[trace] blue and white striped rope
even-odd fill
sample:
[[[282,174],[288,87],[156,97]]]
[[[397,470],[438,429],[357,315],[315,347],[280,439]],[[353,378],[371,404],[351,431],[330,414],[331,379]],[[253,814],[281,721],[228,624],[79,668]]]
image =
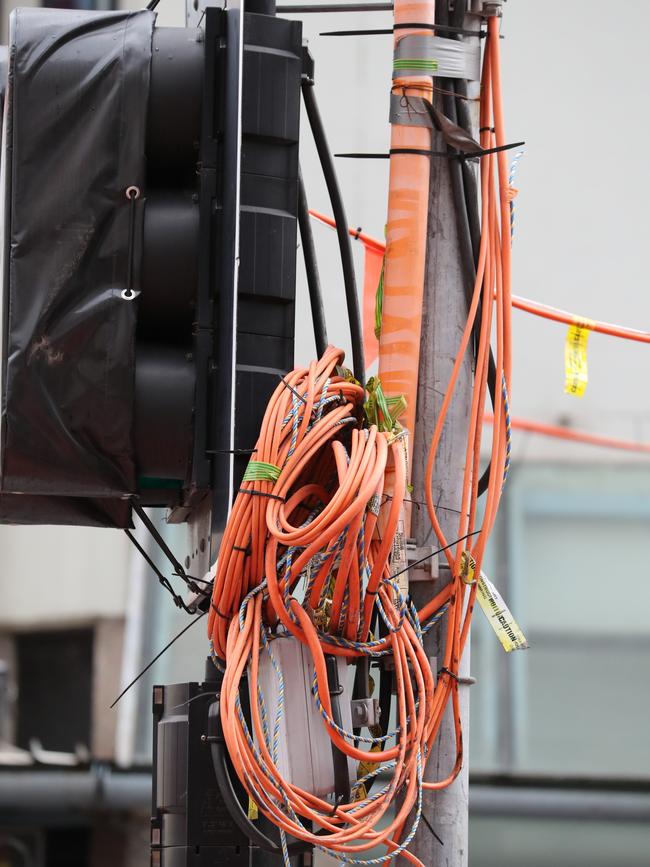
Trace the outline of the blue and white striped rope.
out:
[[[439,621],[449,608],[449,604],[445,603],[429,620],[421,630],[421,634],[422,636],[426,635],[435,624],[439,622]]]
[[[397,848],[383,856],[371,859],[354,859],[339,855],[341,864],[348,864],[359,865],[359,867],[370,867],[370,865],[376,865],[383,864],[390,861],[395,858],[409,846],[415,835],[421,818],[422,808],[422,777],[421,754],[418,748],[417,759],[417,798],[416,813],[410,830],[407,836]]]
[[[510,167],[508,182],[509,187],[512,187],[516,175],[518,164],[521,158],[526,153],[522,149],[515,154]],[[509,203],[510,217],[510,227],[511,245],[514,235],[514,223],[515,219],[514,214],[515,214],[514,201],[511,199]]]
[[[382,744],[401,733],[399,727],[385,735],[376,737],[356,735],[352,732],[348,732],[336,723],[327,713],[321,702],[318,688],[316,672],[314,672],[311,689],[318,710],[325,723],[342,737],[368,744]],[[368,753],[368,759],[372,760],[372,753]]]
[[[506,450],[502,486],[502,490],[505,485],[509,472],[511,461],[512,437],[512,431],[508,393],[505,375],[502,371],[502,393],[504,409],[504,413],[506,437]]]
[[[355,790],[376,777],[380,773],[391,769],[396,766],[396,762],[394,760],[383,764],[378,764],[376,768],[355,781],[352,785],[350,789]]]

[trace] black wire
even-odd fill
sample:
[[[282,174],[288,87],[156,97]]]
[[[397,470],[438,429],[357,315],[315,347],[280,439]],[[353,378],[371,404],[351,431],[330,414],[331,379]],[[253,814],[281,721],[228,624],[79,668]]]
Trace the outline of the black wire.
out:
[[[315,97],[313,83],[303,77],[302,92],[308,118],[328,190],[337,231],[343,275],[351,338],[354,376],[361,384],[365,386],[365,367],[363,337],[352,250],[351,240],[348,231],[348,223],[331,153],[329,149],[323,124]]]
[[[323,300],[316,253],[304,182],[301,171],[299,168],[298,181],[298,219],[308,286],[314,334],[317,356],[322,357],[328,345],[326,322]]]
[[[339,681],[337,657],[328,653],[325,657],[331,705],[331,716],[335,725],[342,729],[343,723],[341,711],[340,698],[343,688]],[[350,785],[347,756],[332,742],[331,746],[335,788],[335,800],[346,802],[350,797]]]
[[[481,231],[478,203],[478,184],[473,168],[467,160],[449,160],[450,179],[456,215],[460,257],[468,308],[471,303],[476,276],[479,254]],[[464,79],[442,79],[440,83],[445,90],[443,94],[443,112],[455,123],[471,135],[472,131],[471,118],[466,100],[467,87]],[[443,25],[450,23],[454,26],[461,27],[464,19],[464,5],[459,3],[449,17],[447,2],[438,2],[435,19]],[[496,385],[496,367],[493,352],[490,346],[488,364],[488,389],[493,409],[495,405]],[[479,341],[482,305],[479,303],[472,333],[473,339],[473,351],[475,360]],[[488,487],[491,465],[491,460],[478,481],[477,496],[484,494]],[[453,34],[449,38],[458,39],[457,35]]]
[[[207,612],[204,611],[192,620],[155,656],[125,688],[117,697],[110,706],[111,710],[126,693],[151,667],[177,640],[203,617]]]
[[[172,566],[174,570],[174,574],[183,580],[189,588],[194,592],[200,592],[200,588],[196,585],[195,581],[199,580],[201,583],[208,584],[200,579],[195,579],[187,575],[182,565],[177,559],[151,520],[142,507],[135,500],[132,507],[160,549]]]
[[[208,733],[211,755],[218,788],[229,815],[245,836],[255,845],[264,851],[280,855],[282,851],[281,846],[263,833],[256,825],[249,820],[240,803],[231,779],[225,742],[221,728],[219,702],[213,702],[210,706],[208,713]],[[298,854],[303,852],[312,851],[313,846],[305,841],[299,841],[288,844],[287,848],[290,855]]]
[[[155,574],[161,586],[170,593],[176,606],[183,609],[187,613],[194,613],[185,603],[182,597],[178,594],[176,594],[168,578],[163,574],[143,547],[128,528],[124,532]]]
[[[435,556],[448,550],[463,541],[480,533],[482,529],[478,529],[463,536],[457,539],[443,547],[438,549],[411,563],[401,570],[391,575],[391,581],[415,567],[425,562]]]

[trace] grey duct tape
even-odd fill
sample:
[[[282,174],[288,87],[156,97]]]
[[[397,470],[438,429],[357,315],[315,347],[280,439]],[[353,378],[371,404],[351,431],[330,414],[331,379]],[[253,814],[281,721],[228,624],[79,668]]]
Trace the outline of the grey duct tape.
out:
[[[422,97],[412,96],[411,95],[405,96],[399,93],[391,93],[390,100],[390,112],[389,123],[407,126],[417,126],[431,128],[433,127],[431,116],[427,110]]]
[[[417,34],[403,37],[396,45],[394,55],[393,78],[412,75],[427,75],[474,80],[480,80],[480,46],[435,36]]]

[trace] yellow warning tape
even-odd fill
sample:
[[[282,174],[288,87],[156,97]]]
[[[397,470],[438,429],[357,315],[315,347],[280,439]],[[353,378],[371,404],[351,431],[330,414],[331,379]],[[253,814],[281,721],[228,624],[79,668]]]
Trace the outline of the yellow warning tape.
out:
[[[259,812],[258,807],[255,801],[249,796],[248,805],[248,810],[247,812],[249,820],[253,821],[259,819]]]
[[[477,583],[476,597],[483,611],[505,651],[524,650],[530,647],[523,633],[494,584],[481,571],[480,578],[476,582],[476,562],[469,552],[463,551],[461,557],[461,579],[467,584]]]
[[[587,344],[590,331],[594,324],[592,320],[583,319],[577,320],[569,326],[565,343],[565,393],[580,397],[584,395],[588,382]]]

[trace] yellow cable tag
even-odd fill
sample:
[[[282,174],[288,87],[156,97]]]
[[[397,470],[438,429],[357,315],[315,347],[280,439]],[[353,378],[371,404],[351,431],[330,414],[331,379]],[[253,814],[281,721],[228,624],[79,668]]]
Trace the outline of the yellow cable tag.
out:
[[[248,809],[247,814],[249,820],[254,821],[258,819],[259,815],[258,807],[255,801],[249,796],[248,805]]]
[[[510,652],[514,650],[524,650],[530,647],[522,631],[495,586],[482,571],[477,583],[476,595],[480,606],[506,652]],[[461,557],[461,579],[469,585],[475,582],[476,562],[469,552],[463,551]]]
[[[476,562],[469,552],[467,550],[463,550],[461,554],[460,565],[460,577],[464,583],[470,585],[475,583],[475,578]]]
[[[378,764],[367,759],[359,762],[357,773],[357,780],[358,780],[377,769]],[[352,800],[355,802],[365,800],[369,794],[365,783],[356,787],[354,795]],[[373,737],[382,737],[382,731],[381,726],[377,725],[368,728]],[[378,752],[382,750],[382,745],[378,743],[374,743],[371,747],[369,753]]]
[[[569,326],[565,343],[565,393],[580,397],[584,395],[588,381],[587,345],[590,329],[593,324],[591,320],[582,319]]]

